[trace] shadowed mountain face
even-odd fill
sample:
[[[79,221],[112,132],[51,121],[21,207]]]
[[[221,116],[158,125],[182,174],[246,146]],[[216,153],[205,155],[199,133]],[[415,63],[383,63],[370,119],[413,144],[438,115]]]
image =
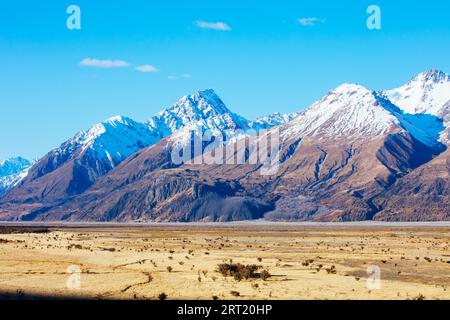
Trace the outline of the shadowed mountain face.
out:
[[[426,84],[421,86],[414,82],[410,87],[424,89],[426,94],[416,93],[427,98],[425,107],[416,106],[417,114],[392,103],[387,97],[394,94],[401,106],[400,96],[411,88],[377,93],[355,84],[345,84],[332,91],[296,117],[275,115],[274,118],[249,122],[229,111],[211,90],[181,99],[174,107],[156,116],[148,124],[138,124],[123,118],[110,119],[95,131],[84,134],[49,154],[36,164],[20,185],[5,195],[0,202],[0,218],[10,220],[127,221],[227,221],[265,218],[271,220],[351,221],[377,219],[382,220],[450,220],[449,201],[449,154],[445,145],[448,132],[448,102],[436,109],[434,101],[444,102],[441,87],[448,78],[432,74],[415,77]],[[280,141],[278,169],[269,175],[261,175],[263,163],[252,164],[248,161],[242,164],[234,164],[241,154],[247,158],[251,152],[250,137],[238,135],[227,145],[226,164],[186,164],[172,163],[172,149],[190,140],[189,132],[210,129],[216,137],[231,129],[270,128],[255,138],[259,141],[266,135],[279,134]],[[125,141],[135,141],[131,144],[117,143],[110,147],[109,141],[120,142],[123,130],[130,133]],[[439,99],[430,98],[436,91]],[[103,130],[109,124],[120,132],[110,128]],[[434,80],[439,89],[433,89]]]
[[[450,153],[448,150],[428,163],[418,168],[411,173],[400,180],[389,189],[377,196],[374,200],[382,210],[375,215],[374,219],[378,220],[397,221],[412,221],[449,220],[450,208]]]

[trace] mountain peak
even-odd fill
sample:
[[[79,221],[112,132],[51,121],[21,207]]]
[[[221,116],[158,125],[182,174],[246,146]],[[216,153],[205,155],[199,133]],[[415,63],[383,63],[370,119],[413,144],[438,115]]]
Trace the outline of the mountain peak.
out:
[[[26,176],[26,173],[33,163],[21,157],[12,157],[14,158],[9,158],[5,160],[0,160],[0,196],[3,194],[22,180],[22,178]]]
[[[447,74],[440,70],[436,69],[432,69],[427,71],[422,72],[413,79],[413,81],[422,81],[429,82],[438,83],[446,81],[449,81],[449,77]]]
[[[229,110],[219,96],[211,89],[198,91],[193,94],[184,96],[180,99],[171,107],[160,112],[155,116],[151,118],[148,122],[149,127],[160,132],[162,137],[169,135],[183,128],[199,129],[199,128],[215,130],[244,129],[248,127],[248,121]]]
[[[29,165],[30,163],[31,162],[22,157],[18,156],[19,157],[12,157],[4,160],[0,160],[0,167],[6,166],[7,165]]]
[[[184,96],[179,100],[170,108],[159,113],[162,114],[168,112],[173,112],[180,113],[178,112],[191,113],[203,113],[207,117],[211,116],[211,114],[219,114],[232,113],[225,105],[219,96],[215,92],[213,89],[207,89],[198,91],[193,94]]]
[[[117,116],[116,116],[109,118],[102,122],[102,124],[112,125],[114,126],[118,124],[121,124],[128,125],[131,123],[135,123],[135,121],[129,118],[124,116],[119,115]]]
[[[361,92],[364,93],[370,93],[368,92],[372,91],[359,84],[355,83],[344,83],[333,90],[333,92],[338,93]]]
[[[292,120],[300,114],[299,112],[294,112],[283,114],[282,115],[280,112],[276,112],[266,116],[259,117],[253,121],[250,122],[249,125],[252,128],[256,130],[261,130],[268,129],[272,127],[286,123]]]
[[[195,94],[202,97],[207,98],[218,98],[218,96],[213,89],[209,88],[206,89],[197,91]]]
[[[393,103],[401,108],[407,113],[414,114],[418,113],[425,114],[439,115],[442,111],[443,106],[450,101],[450,80],[448,74],[436,69],[431,69],[431,70],[420,73],[410,81],[401,87],[385,91],[384,93]]]
[[[390,131],[393,125],[398,123],[395,117],[387,110],[374,92],[358,84],[350,83],[345,83],[330,92],[289,123],[286,136],[298,135],[301,136],[311,136],[344,137],[376,136],[384,134]]]
[[[82,131],[75,136],[80,138],[78,139],[84,140],[85,144],[91,142],[100,136],[104,134],[109,130],[126,130],[127,127],[133,129],[144,125],[138,123],[130,118],[118,115],[120,116],[114,116],[94,125],[87,131]]]

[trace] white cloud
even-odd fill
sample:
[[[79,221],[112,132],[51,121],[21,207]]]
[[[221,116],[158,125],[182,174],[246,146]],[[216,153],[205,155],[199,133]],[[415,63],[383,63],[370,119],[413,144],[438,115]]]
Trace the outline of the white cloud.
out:
[[[303,26],[314,26],[318,24],[319,23],[323,23],[327,20],[315,17],[307,17],[305,18],[301,18],[297,20],[298,23]]]
[[[148,73],[153,72],[157,72],[160,70],[156,67],[151,65],[140,65],[142,66],[137,66],[135,69],[140,72]]]
[[[116,68],[127,67],[131,65],[127,62],[122,60],[104,60],[88,58],[84,58],[80,63],[81,66],[91,67],[100,68]]]
[[[210,22],[200,21],[196,21],[195,24],[198,27],[204,29],[214,30],[223,31],[231,31],[231,27],[226,23],[222,22]]]
[[[167,77],[169,78],[167,79],[171,80],[186,79],[192,78],[191,77],[191,75],[186,73],[178,76],[171,75]]]

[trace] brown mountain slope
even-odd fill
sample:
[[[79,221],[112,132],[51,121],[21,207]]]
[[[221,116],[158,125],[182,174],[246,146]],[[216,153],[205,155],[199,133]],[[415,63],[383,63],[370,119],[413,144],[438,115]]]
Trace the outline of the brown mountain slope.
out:
[[[157,221],[225,221],[251,219],[266,217],[273,220],[312,220],[327,221],[371,219],[378,209],[372,202],[372,198],[382,192],[400,177],[407,174],[411,169],[432,158],[431,151],[419,143],[406,133],[394,131],[387,135],[371,139],[356,140],[338,139],[319,143],[307,138],[299,142],[293,139],[284,141],[282,148],[282,162],[277,173],[271,176],[260,175],[261,165],[184,165],[177,167],[171,164],[169,145],[165,139],[155,146],[142,150],[125,161],[108,175],[101,178],[86,193],[71,198],[61,203],[44,203],[40,209],[23,214],[19,219],[26,220],[116,221],[148,220]],[[416,154],[424,155],[418,160]]]
[[[450,150],[448,150],[436,158],[424,165],[418,168],[397,182],[387,191],[376,197],[375,202],[383,209],[374,216],[375,220],[404,221],[415,221],[450,220]]]
[[[267,218],[275,220],[364,220],[371,219],[378,209],[371,201],[372,197],[382,192],[400,177],[405,175],[414,168],[431,159],[433,152],[404,132],[394,132],[389,135],[372,139],[366,139],[350,141],[343,139],[337,139],[323,143],[318,143],[314,140],[306,139],[301,143],[296,152],[290,159],[281,165],[279,174],[272,185],[273,193],[278,200],[274,211],[267,214]],[[254,183],[251,188],[255,188],[259,183]],[[422,155],[419,159],[416,154]]]
[[[106,175],[97,179],[91,187],[81,194],[61,198],[44,197],[29,202],[19,198],[2,204],[0,208],[0,218],[14,220],[123,221],[225,221],[264,218],[274,220],[350,221],[371,219],[388,206],[388,202],[380,201],[379,195],[386,194],[401,179],[405,179],[436,157],[436,152],[415,138],[401,126],[405,122],[388,101],[382,99],[373,92],[357,85],[346,84],[329,93],[294,120],[268,131],[280,134],[280,150],[270,155],[279,155],[279,168],[270,175],[263,175],[261,171],[263,164],[206,164],[191,164],[175,165],[171,160],[172,147],[179,141],[180,133],[164,139],[157,144],[139,151],[128,158]],[[226,160],[243,155],[248,160],[251,138],[237,141],[231,154],[227,154]],[[390,220],[410,220],[400,210]],[[434,198],[445,206],[446,192],[444,197]],[[52,186],[59,176],[46,185]],[[261,143],[265,132],[259,138]],[[66,173],[73,169],[69,166]]]

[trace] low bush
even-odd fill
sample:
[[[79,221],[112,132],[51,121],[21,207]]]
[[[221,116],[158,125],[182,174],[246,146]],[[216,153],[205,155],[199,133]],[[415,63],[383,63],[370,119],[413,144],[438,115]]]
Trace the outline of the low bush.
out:
[[[260,274],[256,272],[262,267],[252,264],[254,265],[245,265],[238,263],[224,263],[218,265],[218,269],[217,271],[225,277],[233,277],[237,281],[252,279],[259,278],[266,280],[271,276],[267,270],[263,270]]]

